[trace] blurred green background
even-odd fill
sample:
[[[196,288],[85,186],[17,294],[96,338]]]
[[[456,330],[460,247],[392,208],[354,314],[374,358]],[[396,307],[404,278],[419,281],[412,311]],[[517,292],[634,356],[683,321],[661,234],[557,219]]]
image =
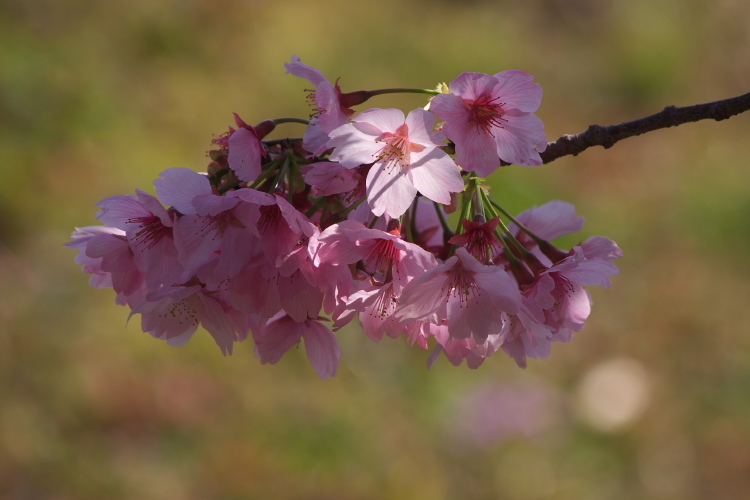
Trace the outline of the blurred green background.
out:
[[[225,131],[236,111],[250,123],[281,116],[307,116],[303,81],[284,73],[283,63],[295,53],[349,90],[389,87],[431,87],[464,71],[492,73],[517,67],[535,75],[546,91],[540,112],[550,138],[642,117],[670,105],[688,105],[735,96],[750,91],[750,3],[742,0],[667,0],[397,1],[262,2],[251,0],[94,1],[90,0],[0,1],[0,497],[4,499],[419,499],[708,499],[750,497],[750,263],[750,174],[746,151],[750,114],[659,131],[538,168],[511,167],[495,174],[493,195],[514,213],[555,198],[572,202],[588,220],[580,239],[599,233],[616,240],[625,252],[612,290],[591,290],[596,304],[586,329],[569,344],[554,344],[552,356],[521,370],[501,352],[476,371],[439,362],[428,372],[427,353],[387,339],[378,346],[353,327],[338,334],[344,353],[337,378],[319,381],[301,349],[292,350],[276,366],[260,366],[248,342],[225,359],[205,332],[177,349],[140,332],[137,318],[126,328],[127,310],[114,305],[114,292],[90,289],[66,242],[73,227],[97,224],[95,203],[104,197],[151,188],[159,172],[174,165],[204,170],[212,136]],[[380,97],[371,105],[409,109],[425,104],[419,96]],[[300,136],[302,127],[290,124],[278,134]]]

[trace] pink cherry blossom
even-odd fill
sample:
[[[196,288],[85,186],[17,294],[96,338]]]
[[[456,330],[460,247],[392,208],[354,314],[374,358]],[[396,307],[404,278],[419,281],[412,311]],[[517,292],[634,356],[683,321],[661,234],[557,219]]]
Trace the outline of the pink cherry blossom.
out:
[[[252,253],[247,250],[254,245],[258,236],[255,225],[260,215],[257,207],[243,202],[240,198],[231,196],[222,196],[214,194],[206,176],[185,168],[173,168],[162,172],[161,178],[154,182],[158,194],[164,203],[170,204],[182,214],[175,224],[174,236],[180,262],[187,271],[193,273],[209,261],[213,254],[220,251],[220,259],[217,271],[225,278],[237,273],[245,264]]]
[[[391,278],[404,284],[414,277],[419,276],[426,270],[436,266],[437,262],[433,255],[416,245],[400,238],[397,230],[390,232],[367,228],[355,221],[345,221],[327,228],[318,238],[319,245],[315,259],[316,263],[329,262],[339,265],[348,265],[362,261],[363,267],[367,273],[382,282],[390,272]]]
[[[476,223],[465,219],[460,220],[464,228],[464,232],[451,238],[448,243],[462,246],[482,264],[490,264],[497,250],[503,246],[494,233],[499,223],[499,217],[494,218],[489,221],[483,222],[484,218],[479,216]]]
[[[355,112],[349,107],[360,102],[354,102],[350,104],[342,102],[342,93],[338,83],[333,84],[317,69],[303,63],[297,55],[293,55],[291,62],[284,64],[289,74],[306,79],[314,85],[315,89],[309,91],[308,99],[315,108],[314,116],[303,137],[303,146],[314,155],[320,155],[328,149],[327,143],[329,139],[329,133],[338,127],[346,123]]]
[[[444,263],[428,271],[408,284],[403,291],[395,316],[402,319],[427,320],[436,314],[439,320],[446,321],[451,335],[462,340],[472,335],[477,342],[483,343],[489,334],[500,332],[505,320],[503,313],[515,314],[520,309],[521,295],[516,285],[501,266],[483,266],[461,246],[454,255]]]
[[[484,360],[496,352],[502,344],[504,337],[504,329],[495,333],[489,334],[484,342],[478,343],[473,336],[462,339],[456,338],[451,334],[447,325],[438,325],[425,323],[423,329],[436,339],[438,344],[428,359],[428,368],[432,367],[441,353],[455,366],[459,366],[465,359],[469,368],[476,369],[483,364]]]
[[[228,153],[227,159],[229,166],[242,181],[251,182],[257,179],[261,172],[261,162],[268,154],[261,140],[276,127],[272,120],[267,120],[254,127],[249,125],[242,120],[237,113],[233,113],[237,130],[230,126],[229,131],[214,139],[213,143],[219,146],[221,151]]]
[[[125,231],[137,266],[144,274],[146,283],[151,291],[162,285],[170,285],[176,282],[185,282],[189,277],[178,261],[173,232],[175,214],[167,211],[155,197],[140,190],[136,190],[137,196],[123,195],[110,197],[101,201],[96,205],[102,208],[96,216],[105,224]]]
[[[380,341],[384,333],[394,337],[405,331],[407,322],[397,320],[393,314],[404,286],[412,279],[423,274],[426,270],[434,267],[438,264],[433,255],[415,244],[400,239],[397,228],[390,232],[367,228],[355,221],[345,221],[327,228],[320,236],[315,260],[317,264],[329,263],[339,266],[347,266],[359,262],[365,275],[370,277],[354,283],[356,290],[342,299],[343,304],[333,316],[336,320],[335,327],[339,328],[349,320],[352,312],[358,312],[366,334],[376,341]]]
[[[542,96],[541,86],[533,82],[534,77],[520,70],[510,70],[491,75],[476,73],[462,73],[449,85],[451,94],[440,94],[431,99],[430,110],[446,123],[442,129],[448,138],[455,143],[458,164],[466,170],[473,171],[484,178],[500,166],[500,159],[510,163],[525,166],[537,166],[543,164],[539,153],[547,149],[543,123],[533,112],[538,109]]]
[[[548,357],[551,351],[553,328],[546,324],[545,312],[540,305],[531,296],[526,290],[522,296],[521,308],[516,315],[510,315],[506,324],[507,328],[502,343],[502,349],[515,360],[518,366],[524,369],[527,365],[526,357],[536,359]],[[539,289],[545,289],[544,284]]]
[[[535,206],[518,214],[515,219],[540,238],[547,240],[552,240],[562,236],[580,231],[583,227],[585,220],[583,216],[577,216],[574,204],[558,200],[552,200],[540,206]],[[520,241],[526,236],[515,224],[511,223],[508,228]],[[532,244],[532,240],[528,239],[528,244]],[[522,241],[526,244],[527,240]]]
[[[248,332],[248,323],[245,315],[235,310],[215,296],[215,294],[198,283],[191,282],[190,284],[175,286],[149,293],[143,301],[133,308],[131,315],[142,314],[142,329],[156,338],[165,340],[171,345],[182,345],[188,342],[200,324],[209,332],[225,356],[232,353],[234,343],[244,340]]]
[[[259,353],[262,365],[267,363],[276,364],[288,350],[303,340],[307,356],[314,369],[322,379],[335,376],[338,368],[341,350],[334,334],[320,320],[309,318],[303,321],[296,321],[285,314],[279,314],[258,331],[255,336],[257,352]]]
[[[318,162],[302,166],[300,170],[304,176],[305,182],[311,186],[311,194],[314,196],[330,196],[336,194],[346,193],[351,191],[358,187],[361,176],[357,170],[347,168],[336,162]]]
[[[186,168],[168,168],[154,183],[157,196],[138,190],[132,195],[111,196],[98,203],[98,218],[106,225],[77,228],[66,245],[79,251],[75,259],[96,288],[114,288],[117,304],[130,306],[130,316],[141,314],[141,329],[171,345],[184,345],[202,326],[226,355],[251,332],[262,364],[278,362],[289,349],[303,342],[310,363],[322,379],[336,375],[341,352],[335,333],[357,317],[366,335],[374,341],[404,336],[407,345],[433,349],[428,366],[442,354],[453,364],[476,368],[502,349],[524,368],[528,358],[547,358],[553,342],[567,342],[584,326],[593,305],[587,286],[609,287],[622,251],[613,241],[596,235],[565,251],[551,241],[580,230],[584,222],[569,202],[553,201],[509,218],[507,230],[500,222],[507,212],[488,199],[490,184],[464,191],[464,178],[477,187],[477,177],[487,176],[502,164],[541,165],[546,143],[543,124],[536,114],[543,92],[532,76],[516,69],[495,74],[462,73],[426,107],[405,113],[397,109],[370,109],[356,115],[352,108],[375,95],[421,89],[383,89],[343,93],[340,87],[295,55],[286,65],[287,72],[312,82],[308,97],[314,109],[302,139],[262,140],[278,124],[303,122],[300,118],[278,118],[250,126],[236,114],[229,131],[214,139],[206,174]],[[455,236],[445,219],[461,206],[460,225]]]
[[[117,294],[116,303],[120,305],[127,305],[132,306],[140,301],[147,291],[144,281],[144,275],[138,268],[135,262],[134,256],[127,239],[125,232],[119,229],[103,226],[90,226],[82,228],[77,228],[66,246],[80,250],[75,259],[76,263],[83,265],[83,272],[92,275],[89,281],[90,285],[95,288],[113,288]]]
[[[266,259],[274,268],[281,267],[282,259],[288,259],[290,253],[299,250],[300,242],[304,240],[305,249],[310,237],[316,234],[317,229],[306,216],[281,196],[262,192],[251,189],[241,189],[228,194],[233,200],[240,200],[257,211],[257,215],[252,223],[253,232],[257,234]],[[286,276],[298,269],[299,265],[291,267],[287,266]],[[302,260],[306,259],[306,255],[299,255]]]
[[[386,214],[395,218],[403,214],[419,192],[433,201],[445,204],[450,203],[450,193],[462,191],[464,186],[459,170],[451,158],[441,149],[443,138],[441,133],[433,131],[435,116],[420,108],[411,111],[406,119],[399,109],[372,109],[359,114],[352,121],[332,131],[329,146],[335,148],[330,158],[350,169],[363,164],[374,163],[367,176],[367,200],[374,215]]]

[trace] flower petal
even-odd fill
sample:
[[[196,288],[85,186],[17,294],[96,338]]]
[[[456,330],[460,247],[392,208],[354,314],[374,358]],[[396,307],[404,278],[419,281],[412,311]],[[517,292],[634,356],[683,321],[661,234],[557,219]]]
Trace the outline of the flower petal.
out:
[[[229,148],[228,162],[230,167],[242,181],[251,182],[257,179],[261,172],[261,166],[262,146],[256,135],[251,131],[245,128],[241,128],[234,131],[229,138],[228,142]]]
[[[408,208],[417,194],[417,190],[408,179],[405,171],[400,168],[387,172],[388,168],[381,163],[377,163],[369,170],[366,182],[368,203],[373,213],[378,216],[384,213],[394,218],[401,216]]]
[[[444,204],[449,204],[451,200],[450,193],[461,192],[464,188],[464,184],[457,166],[445,152],[437,148],[432,148],[419,153],[412,153],[412,162],[408,170],[408,176],[415,187],[419,192],[431,200]]]
[[[187,215],[192,215],[197,213],[193,206],[192,201],[196,196],[204,194],[211,194],[212,190],[208,179],[206,176],[185,167],[174,167],[163,171],[160,175],[160,179],[154,180],[154,185],[161,202],[168,206],[172,206],[181,213]]]
[[[328,328],[318,321],[309,320],[305,322],[307,327],[302,334],[305,344],[305,348],[307,356],[311,364],[322,380],[336,375],[341,353],[340,347],[334,334]]]

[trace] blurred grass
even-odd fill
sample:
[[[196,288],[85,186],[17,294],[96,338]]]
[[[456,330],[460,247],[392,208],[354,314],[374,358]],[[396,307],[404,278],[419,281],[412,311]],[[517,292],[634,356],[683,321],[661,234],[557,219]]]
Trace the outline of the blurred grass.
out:
[[[626,252],[612,290],[592,290],[596,304],[587,328],[570,344],[554,346],[552,357],[521,371],[501,353],[476,371],[452,367],[442,359],[429,373],[424,367],[427,355],[393,340],[374,345],[355,327],[338,334],[344,351],[339,375],[331,381],[318,381],[301,350],[292,350],[277,366],[260,366],[249,343],[224,359],[206,334],[174,349],[125,324],[126,310],[115,306],[111,292],[89,289],[65,242],[74,226],[96,224],[94,203],[107,196],[147,189],[161,170],[177,165],[202,170],[212,134],[224,132],[236,111],[252,124],[271,117],[307,115],[302,81],[284,74],[283,63],[296,53],[350,90],[396,86],[431,87],[464,71],[494,72],[517,67],[535,75],[546,91],[540,112],[550,138],[645,116],[670,105],[687,105],[739,95],[750,88],[750,6],[746,2],[543,0],[528,2],[344,2],[166,1],[94,2],[83,0],[23,2],[0,1],[0,291],[0,499],[387,498],[541,498],[672,499],[741,498],[750,494],[750,346],[748,302],[750,177],[743,147],[750,129],[748,116],[663,130],[536,169],[508,168],[495,175],[493,195],[515,213],[553,198],[573,202],[588,221],[579,239],[598,233],[615,239]],[[605,432],[583,414],[578,400],[582,380],[600,363],[620,356],[637,361],[648,373],[648,407],[623,428]],[[498,404],[485,420],[465,402],[477,390],[541,387],[549,421],[534,434],[492,434],[485,425],[519,411],[519,400]],[[379,98],[372,106],[412,108],[424,104],[417,97]],[[474,442],[462,435],[468,425],[487,438]],[[277,133],[299,136],[298,126]]]

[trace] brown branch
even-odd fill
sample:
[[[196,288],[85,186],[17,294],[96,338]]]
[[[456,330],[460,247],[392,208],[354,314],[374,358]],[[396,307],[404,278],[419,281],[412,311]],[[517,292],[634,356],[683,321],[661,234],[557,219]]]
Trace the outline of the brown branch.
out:
[[[621,140],[646,133],[652,131],[706,119],[712,119],[719,121],[744,112],[750,110],[750,92],[741,96],[713,102],[684,107],[667,106],[663,111],[647,117],[624,123],[610,126],[591,125],[586,131],[575,135],[564,135],[557,140],[548,144],[546,150],[540,156],[545,164],[567,155],[577,155],[592,146],[603,146],[606,150]]]

